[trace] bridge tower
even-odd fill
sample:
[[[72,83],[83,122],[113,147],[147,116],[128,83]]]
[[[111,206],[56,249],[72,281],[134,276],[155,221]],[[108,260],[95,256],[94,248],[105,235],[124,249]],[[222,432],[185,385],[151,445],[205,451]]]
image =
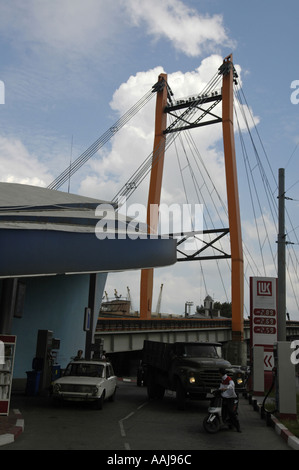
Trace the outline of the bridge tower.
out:
[[[223,139],[227,195],[229,227],[225,233],[230,232],[230,242],[231,254],[226,256],[231,258],[231,288],[232,310],[232,341],[234,350],[240,357],[240,347],[243,342],[244,330],[243,310],[244,292],[243,257],[241,226],[238,189],[233,120],[233,85],[236,73],[233,64],[232,55],[225,57],[218,73],[222,76],[222,90],[221,95],[216,93],[208,97],[194,98],[194,101],[182,102],[173,106],[167,106],[167,75],[162,73],[159,77],[160,88],[157,92],[154,148],[148,202],[148,219],[149,233],[157,233],[158,221],[158,207],[160,202],[165,148],[165,138],[168,133],[216,123],[222,122]],[[200,118],[193,122],[188,124],[186,118],[186,111],[181,115],[185,118],[180,120],[184,125],[180,127],[174,127],[173,123],[167,130],[166,114],[183,108],[200,107],[203,103],[211,103],[210,108],[204,111],[204,116],[209,115],[213,119],[205,122]],[[153,280],[153,269],[142,270],[141,277],[140,319],[151,319]],[[210,111],[222,100],[222,117],[218,117]],[[209,233],[217,232],[222,230],[214,230]]]
[[[165,111],[167,104],[167,74],[160,74],[157,84],[156,106],[155,123],[155,132],[154,141],[151,173],[148,198],[147,215],[147,221],[148,233],[156,234],[158,229],[159,215],[159,209],[161,193],[163,173],[165,149],[166,137],[164,133],[166,129],[167,119],[167,115]],[[140,302],[140,319],[150,319],[152,310],[153,278],[153,268],[149,269],[144,269],[141,271]]]
[[[222,90],[222,124],[225,165],[227,196],[230,238],[231,256],[231,286],[232,308],[232,341],[243,341],[243,332],[244,284],[243,255],[241,225],[238,188],[237,169],[236,162],[233,117],[233,82],[234,78],[232,54],[224,59],[221,71],[223,75]]]

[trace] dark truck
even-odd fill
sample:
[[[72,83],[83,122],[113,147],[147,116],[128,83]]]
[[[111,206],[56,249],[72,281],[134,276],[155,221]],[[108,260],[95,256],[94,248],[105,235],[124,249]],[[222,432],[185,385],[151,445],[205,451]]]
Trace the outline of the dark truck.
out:
[[[179,409],[184,409],[187,397],[192,398],[204,399],[211,390],[219,387],[221,379],[219,371],[220,368],[225,368],[235,381],[236,389],[242,389],[243,377],[238,371],[238,377],[234,376],[235,372],[231,367],[230,363],[222,358],[222,347],[221,343],[211,342],[183,342],[167,343],[145,340],[144,342],[142,362],[137,375],[137,385],[147,385],[148,399],[163,398],[165,390],[171,390],[176,392],[176,396],[177,404]]]

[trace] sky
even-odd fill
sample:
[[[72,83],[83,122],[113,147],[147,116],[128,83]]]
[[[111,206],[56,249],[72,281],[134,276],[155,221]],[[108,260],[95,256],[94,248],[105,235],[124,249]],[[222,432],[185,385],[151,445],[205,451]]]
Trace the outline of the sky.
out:
[[[276,276],[277,230],[262,187],[265,180],[276,199],[278,168],[285,168],[286,187],[287,229],[291,257],[287,261],[288,272],[287,309],[292,320],[299,320],[297,293],[299,289],[297,274],[299,177],[298,167],[299,145],[299,75],[297,53],[299,3],[295,0],[281,2],[270,0],[243,2],[234,0],[116,0],[109,2],[102,0],[0,0],[0,181],[34,185],[46,187],[82,153],[108,129],[155,84],[160,73],[164,71],[176,99],[200,92],[217,71],[224,57],[232,53],[238,76],[239,88],[246,98],[245,115],[252,118],[248,133],[241,120],[242,135],[251,145],[249,154],[244,155],[235,120],[236,144],[243,242],[250,250],[253,268],[245,263],[245,318],[249,313],[249,276]],[[110,201],[152,150],[155,99],[148,104],[59,190]],[[163,283],[162,312],[184,314],[186,300],[193,302],[192,313],[208,294],[220,302],[230,301],[230,279],[228,262],[177,263],[173,266],[155,270],[153,312]],[[196,130],[192,134],[218,198],[225,199],[226,195],[221,127],[216,125]],[[187,203],[183,181],[191,189],[190,179],[182,171],[186,146],[166,153],[161,203]],[[134,309],[139,309],[140,272],[108,274],[106,290],[111,298],[115,289],[125,297],[129,286]],[[218,208],[222,220],[226,217],[220,206],[213,210],[210,202],[196,200],[197,193],[193,192],[188,201],[203,203],[207,228],[227,226],[225,220],[217,221]],[[250,162],[250,178],[261,194],[251,209],[250,205],[251,195],[246,168],[247,157]],[[132,197],[132,202],[146,204],[148,183],[146,179]],[[261,181],[256,167],[262,167],[264,176]],[[259,150],[250,143],[253,134]],[[261,257],[262,248],[266,258]]]

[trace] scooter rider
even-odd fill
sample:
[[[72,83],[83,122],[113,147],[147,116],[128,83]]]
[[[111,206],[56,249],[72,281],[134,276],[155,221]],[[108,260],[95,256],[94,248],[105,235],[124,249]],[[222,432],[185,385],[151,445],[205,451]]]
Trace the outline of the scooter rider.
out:
[[[234,382],[231,377],[228,376],[225,369],[220,369],[220,372],[222,379],[220,386],[221,395],[223,399],[223,403],[224,419],[227,414],[231,422],[236,428],[238,432],[241,432],[239,421],[236,413],[234,407],[234,401],[237,396],[235,390],[235,386]]]

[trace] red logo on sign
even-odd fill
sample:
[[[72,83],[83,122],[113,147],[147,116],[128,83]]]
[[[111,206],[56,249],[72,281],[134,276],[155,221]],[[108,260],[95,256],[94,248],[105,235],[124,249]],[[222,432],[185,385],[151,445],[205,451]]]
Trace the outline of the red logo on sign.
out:
[[[272,296],[272,282],[268,281],[257,281],[257,295],[260,296]]]

